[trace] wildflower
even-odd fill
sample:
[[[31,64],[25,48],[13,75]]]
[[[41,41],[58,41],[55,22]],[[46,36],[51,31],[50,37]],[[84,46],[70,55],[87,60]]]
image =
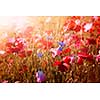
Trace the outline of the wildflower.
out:
[[[93,38],[87,38],[87,42],[89,45],[92,44],[96,44],[96,40]]]
[[[77,32],[79,32],[81,30],[81,26],[79,25],[78,25],[73,29]]]
[[[32,54],[32,50],[27,50],[27,55],[30,56]]]
[[[26,57],[25,51],[22,51],[18,53],[18,56],[22,58]]]
[[[63,72],[67,71],[70,67],[71,66],[63,61],[55,61],[54,64],[54,66],[57,66],[59,71]]]
[[[62,47],[66,46],[65,45],[64,42],[61,41],[57,43]]]
[[[63,47],[59,47],[58,50],[61,51],[63,50]]]
[[[61,64],[61,62],[59,61],[55,61],[54,64],[54,66],[57,66]]]
[[[80,65],[84,64],[83,63],[83,58],[78,56],[77,64],[78,63]]]
[[[37,55],[40,59],[43,55],[42,53],[38,53]]]
[[[88,55],[87,58],[88,61],[93,61],[93,55]]]
[[[71,50],[72,49],[68,48],[64,50],[63,51],[64,55],[65,53],[69,53]]]
[[[64,62],[68,64],[70,64],[71,58],[68,56],[67,56],[63,58],[63,62]]]
[[[73,30],[75,27],[76,23],[75,22],[71,20],[68,25],[68,29],[71,30]]]
[[[62,61],[58,66],[58,70],[62,72],[65,72],[69,69],[70,65],[66,63],[65,63]]]
[[[40,83],[45,82],[46,78],[46,77],[42,70],[38,70],[38,72],[36,72],[36,74],[37,82]]]
[[[88,54],[83,52],[79,52],[78,55],[79,57],[86,58],[88,57]]]
[[[80,49],[82,51],[80,52],[84,52],[87,53],[88,51],[88,49],[89,48],[85,47]]]

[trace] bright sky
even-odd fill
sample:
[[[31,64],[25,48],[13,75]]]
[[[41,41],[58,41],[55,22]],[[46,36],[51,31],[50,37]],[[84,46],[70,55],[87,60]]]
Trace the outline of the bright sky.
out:
[[[33,17],[31,20],[31,17],[23,16],[0,16],[0,32],[6,32],[4,31],[14,30],[16,27],[16,31],[18,29],[22,29],[26,27],[28,25],[32,25],[32,21]],[[35,17],[34,18],[35,20]],[[34,23],[34,22],[33,21],[33,23]]]

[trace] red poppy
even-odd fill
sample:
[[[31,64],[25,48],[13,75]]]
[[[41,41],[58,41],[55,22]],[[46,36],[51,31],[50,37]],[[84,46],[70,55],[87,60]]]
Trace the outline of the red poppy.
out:
[[[89,61],[93,61],[93,55],[88,55],[87,60]]]
[[[11,47],[12,45],[12,43],[8,42],[6,44],[7,47]]]
[[[68,56],[67,56],[63,58],[64,63],[70,64],[71,58]]]
[[[80,65],[84,64],[83,63],[83,58],[82,57],[78,57],[77,63]]]
[[[85,30],[84,25],[85,27],[86,23],[82,23],[82,27],[81,28],[84,33]]]
[[[76,24],[75,23],[75,22],[71,20],[68,26],[69,31],[70,30],[73,30],[74,29]]]
[[[54,64],[54,66],[57,66],[61,64],[61,62],[59,61],[55,61]]]
[[[81,30],[81,26],[79,25],[78,25],[73,29],[77,32],[79,32]]]
[[[86,58],[88,57],[88,54],[83,52],[79,52],[78,55],[79,57]]]
[[[29,56],[32,54],[32,50],[28,50],[27,53],[28,57]]]
[[[87,38],[87,42],[89,45],[92,44],[96,44],[96,40],[93,38]]]
[[[47,41],[43,39],[42,38],[39,42],[43,44],[44,48],[44,49],[48,49],[52,47],[53,43],[52,41]]]
[[[78,56],[84,59],[87,59],[89,61],[93,61],[93,55],[90,55],[86,53],[82,52],[77,54],[79,55]]]
[[[82,52],[87,53],[88,52],[88,48],[85,47],[80,49],[81,51]]]
[[[58,70],[62,72],[66,72],[69,68],[70,66],[62,61],[58,66]]]
[[[23,52],[19,52],[18,55],[18,56],[22,58],[26,57],[25,51],[21,51]]]
[[[83,17],[79,16],[72,16],[71,18],[75,20],[77,19],[81,19]]]
[[[61,53],[65,53],[63,54],[68,53],[71,51],[71,50],[72,49],[68,48],[62,51],[64,52]]]

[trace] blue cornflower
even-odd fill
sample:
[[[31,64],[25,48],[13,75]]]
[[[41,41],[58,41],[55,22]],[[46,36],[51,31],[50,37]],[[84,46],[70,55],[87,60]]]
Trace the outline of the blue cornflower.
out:
[[[59,44],[59,45],[63,47],[65,46],[64,42],[61,41],[57,43]]]
[[[44,82],[45,80],[45,75],[42,70],[40,70],[36,73],[37,81],[38,82]]]
[[[41,58],[43,55],[42,53],[38,53],[37,56]]]

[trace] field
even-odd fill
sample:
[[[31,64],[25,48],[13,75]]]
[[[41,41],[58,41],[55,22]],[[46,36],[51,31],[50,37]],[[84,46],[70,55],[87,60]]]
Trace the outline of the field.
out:
[[[96,83],[100,82],[100,17],[98,16],[26,16],[20,17],[22,16],[17,16],[15,17],[0,17],[0,82],[3,83]]]

